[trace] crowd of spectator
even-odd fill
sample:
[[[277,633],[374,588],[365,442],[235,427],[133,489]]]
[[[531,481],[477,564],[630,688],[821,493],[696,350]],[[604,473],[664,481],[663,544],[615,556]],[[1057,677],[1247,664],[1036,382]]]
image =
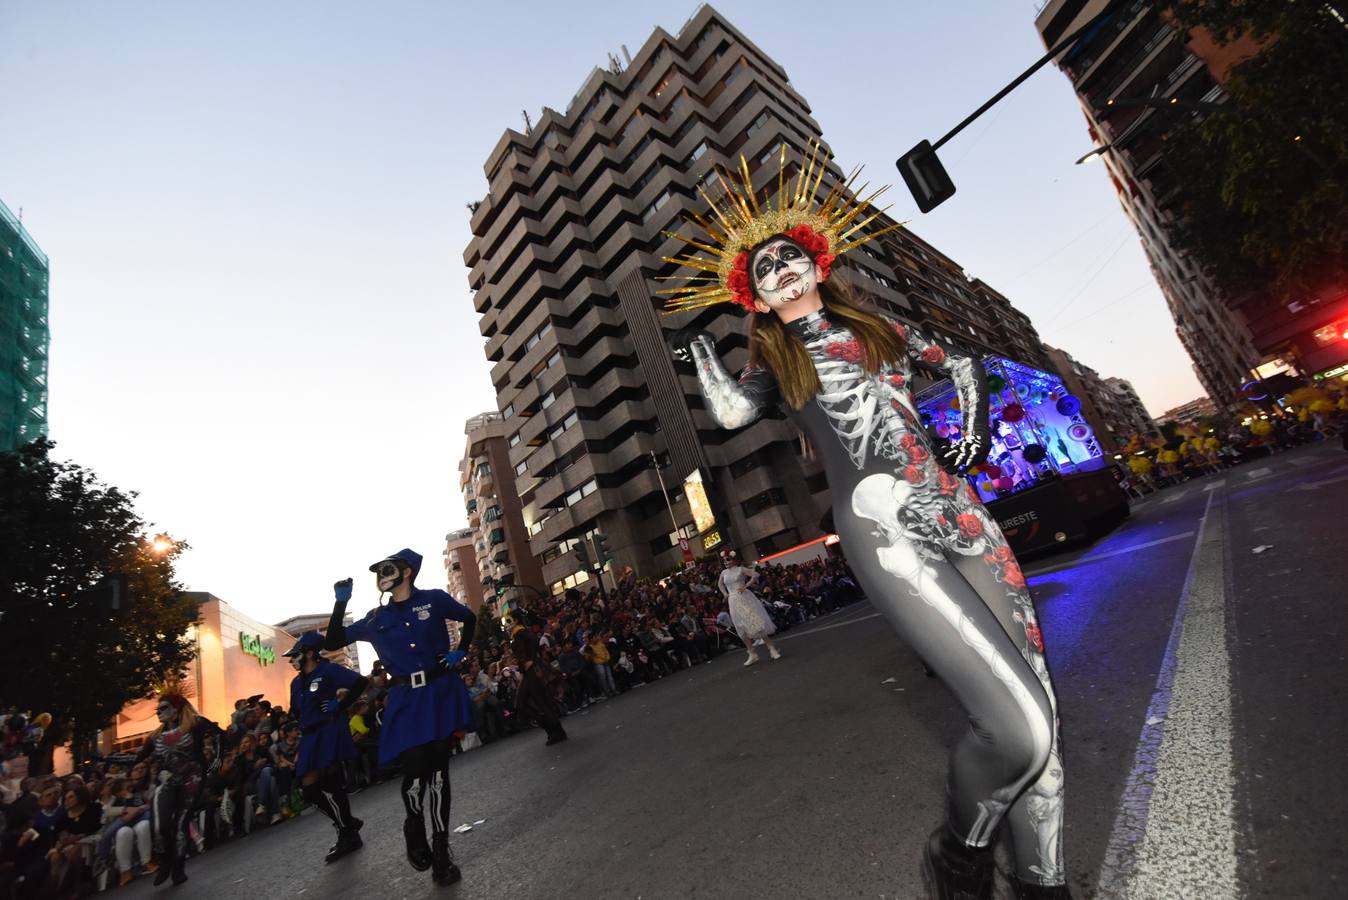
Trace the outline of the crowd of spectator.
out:
[[[0,716],[0,829],[0,899],[76,897],[125,884],[157,869],[152,797],[160,775],[153,755],[131,752],[88,760],[70,775],[41,774],[40,744],[51,717],[11,710]],[[714,587],[721,566],[705,561],[661,580],[635,578],[629,571],[615,586],[534,599],[511,610],[514,631],[524,628],[562,716],[707,661],[739,645],[724,599]],[[282,824],[306,810],[294,769],[301,729],[287,710],[258,696],[238,700],[228,724],[212,727],[204,749],[208,768],[200,788],[198,811],[190,824],[190,854]],[[482,634],[462,665],[463,678],[477,713],[476,731],[463,734],[456,751],[461,752],[529,728],[533,724],[515,708],[515,695],[522,679],[517,640],[505,633]],[[789,566],[763,565],[755,589],[780,630],[786,630],[862,597],[844,562],[831,557]],[[398,773],[378,767],[378,734],[390,682],[382,664],[375,662],[365,693],[348,709],[349,727],[361,754],[347,769],[348,790],[355,792]]]

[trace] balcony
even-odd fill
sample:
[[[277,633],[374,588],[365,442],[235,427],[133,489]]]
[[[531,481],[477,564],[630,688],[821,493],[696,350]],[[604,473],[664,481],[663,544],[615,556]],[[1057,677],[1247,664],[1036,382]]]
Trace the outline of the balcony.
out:
[[[474,477],[474,486],[475,490],[479,495],[490,494],[494,492],[494,479],[490,464],[482,464],[476,469]]]
[[[505,533],[504,528],[496,528],[491,531],[488,537],[488,539],[490,546],[494,547],[505,542]]]

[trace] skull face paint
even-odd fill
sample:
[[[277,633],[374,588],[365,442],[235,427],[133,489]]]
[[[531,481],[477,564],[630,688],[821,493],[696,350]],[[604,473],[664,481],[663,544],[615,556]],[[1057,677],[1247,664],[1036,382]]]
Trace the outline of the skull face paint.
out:
[[[818,285],[817,269],[813,260],[802,246],[787,237],[779,237],[770,241],[754,253],[750,266],[750,274],[757,298],[770,306],[786,303],[796,300],[816,289]]]
[[[392,590],[402,583],[405,577],[405,571],[395,562],[391,560],[382,563],[375,571],[378,590],[382,592],[387,592]]]
[[[166,700],[162,700],[157,704],[156,711],[156,716],[161,724],[166,725],[173,721],[176,717],[176,712],[172,703]]]

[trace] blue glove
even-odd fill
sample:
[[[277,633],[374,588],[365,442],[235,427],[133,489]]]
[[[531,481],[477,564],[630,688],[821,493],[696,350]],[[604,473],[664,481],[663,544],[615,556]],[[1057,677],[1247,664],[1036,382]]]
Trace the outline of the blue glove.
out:
[[[334,714],[340,710],[340,705],[338,701],[334,699],[328,699],[320,702],[319,707],[320,712],[327,715]]]
[[[448,671],[456,668],[466,658],[466,652],[459,650],[455,650],[437,655],[437,661],[442,669]]]
[[[348,602],[352,596],[352,579],[348,578],[334,583],[334,592],[336,601],[342,603]]]

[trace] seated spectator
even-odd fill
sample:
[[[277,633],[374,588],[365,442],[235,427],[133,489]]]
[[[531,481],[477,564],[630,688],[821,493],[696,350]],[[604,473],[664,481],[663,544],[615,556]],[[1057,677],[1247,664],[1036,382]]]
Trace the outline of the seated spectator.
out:
[[[119,873],[119,885],[127,885],[137,874],[133,864],[133,851],[137,852],[142,873],[150,873],[158,868],[151,860],[152,842],[151,812],[147,797],[134,795],[127,778],[113,777],[106,781],[102,791],[103,829],[99,846],[99,855],[106,863],[113,864]]]
[[[82,784],[71,784],[64,794],[65,816],[58,828],[52,849],[48,851],[49,873],[49,891],[56,896],[77,895],[84,891],[92,892],[93,870],[97,845],[103,817],[101,804],[93,800],[88,788]]]
[[[485,741],[494,739],[499,736],[503,727],[496,695],[496,685],[488,675],[482,671],[481,663],[474,658],[469,664],[464,680],[474,707],[475,720],[480,737]]]
[[[294,807],[299,805],[296,789],[295,772],[301,730],[297,723],[289,722],[281,727],[280,738],[271,748],[273,774],[282,803],[281,810],[283,817],[292,817],[299,812]]]

